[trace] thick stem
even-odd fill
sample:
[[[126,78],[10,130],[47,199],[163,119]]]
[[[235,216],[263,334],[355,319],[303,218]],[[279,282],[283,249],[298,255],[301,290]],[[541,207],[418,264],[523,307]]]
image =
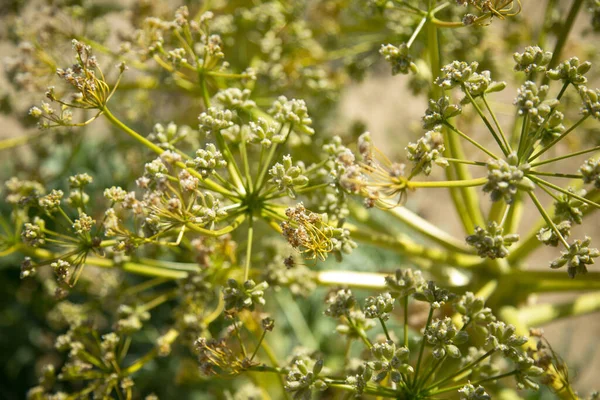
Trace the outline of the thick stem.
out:
[[[574,300],[556,304],[547,304],[529,305],[516,310],[518,319],[523,324],[530,327],[536,327],[565,318],[588,314],[600,310],[600,292],[592,292],[592,293],[581,295]]]
[[[464,240],[460,240],[427,221],[405,207],[398,207],[386,210],[388,214],[394,217],[412,229],[423,235],[441,246],[449,250],[465,253],[472,253],[472,249],[465,244]]]
[[[249,223],[247,239],[246,257],[245,261],[244,278],[244,282],[248,280],[249,276],[249,273],[251,265],[251,260],[253,240],[253,217],[251,214],[249,218]]]
[[[404,236],[395,236],[384,235],[365,229],[360,229],[347,223],[345,226],[350,232],[353,238],[363,242],[368,243],[400,253],[408,256],[426,259],[434,262],[445,263],[462,268],[470,268],[482,265],[482,260],[477,256],[465,255],[424,246],[416,243]]]
[[[553,56],[548,66],[548,69],[553,68],[557,65],[562,55],[562,52],[567,41],[572,27],[581,8],[585,0],[573,0],[568,16],[561,28],[561,32],[557,37],[557,41],[553,52]],[[547,76],[544,80],[545,84],[548,80]]]

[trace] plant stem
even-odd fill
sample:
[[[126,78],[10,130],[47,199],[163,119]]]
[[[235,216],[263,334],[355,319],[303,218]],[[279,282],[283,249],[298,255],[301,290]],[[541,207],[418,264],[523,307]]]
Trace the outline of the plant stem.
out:
[[[472,188],[449,188],[454,206],[466,232],[472,232],[475,225],[482,225],[483,221],[483,217],[480,210],[477,196]],[[433,20],[433,15],[435,8],[435,2],[429,1],[428,6],[427,39],[427,51],[428,51],[432,77],[430,97],[436,99],[441,97],[444,94],[440,87],[434,84],[435,80],[439,76],[441,68],[441,48],[438,35],[438,29]],[[442,129],[444,140],[447,144],[444,155],[450,158],[461,159],[466,159],[460,142],[455,135],[449,135],[446,129]],[[464,165],[456,164],[446,169],[446,179],[470,179],[470,175],[468,170]]]
[[[419,23],[415,30],[410,38],[407,43],[407,48],[409,48],[413,45],[412,44],[422,29],[424,25],[427,21],[427,17],[423,17]]]
[[[134,139],[138,142],[159,155],[164,152],[164,150],[127,126],[114,116],[106,106],[101,110],[103,114],[111,123]],[[203,178],[202,175],[193,169],[187,168],[183,162],[179,162],[175,164],[181,168],[188,170],[189,173],[200,179],[203,184],[208,188],[216,192],[220,193],[229,198],[237,198],[234,194],[229,191],[208,178]]]
[[[492,117],[493,120],[500,134],[503,143],[507,152],[505,154],[513,152],[505,134],[493,110],[490,106],[488,102],[485,94],[484,93],[481,97],[485,106]]]
[[[553,56],[547,68],[549,69],[553,68],[558,64],[559,60],[562,55],[562,51],[566,43],[570,33],[571,29],[582,6],[585,0],[573,0],[571,7],[567,16],[567,18],[561,28],[561,32],[557,36],[557,41],[553,52]],[[544,84],[548,82],[547,76],[544,80]]]
[[[478,256],[461,254],[424,246],[414,242],[407,237],[386,235],[365,229],[360,229],[347,223],[345,226],[350,232],[352,237],[357,240],[392,250],[401,254],[413,257],[422,258],[440,263],[447,263],[460,268],[470,268],[482,265],[482,262]]]
[[[247,240],[246,257],[245,261],[244,278],[244,282],[248,281],[251,263],[251,259],[253,240],[253,217],[251,214],[249,217],[249,223]]]
[[[258,352],[258,351],[260,348],[265,336],[267,331],[265,330],[263,330],[255,349],[250,358],[250,361],[252,361]]]
[[[572,126],[558,137],[551,141],[551,142],[528,159],[528,162],[535,160],[551,148],[570,133],[582,123],[590,116],[586,115],[581,118]]]
[[[537,162],[530,164],[532,168],[551,163],[578,156],[584,154],[596,151],[600,151],[600,146],[596,146],[596,147],[591,148],[571,153],[561,156]]]
[[[387,213],[400,221],[407,226],[428,238],[443,247],[452,251],[456,251],[468,254],[472,253],[472,249],[466,245],[465,246],[464,240],[459,240],[428,221],[419,216],[405,207],[395,207],[397,208],[386,209]]]
[[[362,272],[343,270],[325,270],[316,272],[315,280],[317,284],[325,286],[346,286],[354,288],[377,290],[386,290],[385,277],[388,274],[378,273]]]
[[[492,355],[497,350],[491,349],[481,356],[476,360],[466,365],[462,368],[443,379],[435,383],[430,387],[434,388],[439,386],[459,376]]]
[[[287,320],[300,343],[307,348],[315,349],[319,348],[319,343],[314,336],[297,302],[290,294],[288,290],[283,290],[275,293],[275,296]],[[347,286],[343,284],[337,284],[341,285]]]
[[[461,131],[459,130],[448,122],[444,121],[444,125],[448,127],[453,131],[459,135],[472,144],[480,150],[485,153],[489,156],[495,159],[498,159],[498,156],[497,156],[489,150],[479,143]],[[504,150],[502,146],[503,151],[504,153]]]
[[[390,336],[384,320],[380,317],[378,318],[383,329],[385,335],[388,341],[390,341],[392,340]]]
[[[600,310],[600,292],[592,292],[592,293],[580,295],[576,299],[569,301],[556,304],[544,304],[530,305],[518,309],[518,319],[528,326],[540,326],[564,318],[591,313]]]
[[[538,210],[547,223],[551,228],[563,244],[568,251],[570,246],[557,227],[547,213],[543,206],[537,198],[533,192],[527,192]]]
[[[487,118],[468,90],[463,83],[462,87],[465,94],[466,94],[477,113],[480,117],[490,132],[503,153],[506,157],[508,155],[508,151],[504,144]]]
[[[409,189],[416,188],[449,188],[454,187],[461,188],[470,187],[481,186],[487,183],[488,181],[487,177],[483,177],[466,180],[442,181],[407,181],[406,185]]]
[[[514,375],[519,372],[517,370],[513,370],[513,371],[479,380],[471,383],[473,385],[478,385],[488,381],[497,380]],[[460,389],[465,386],[464,382],[463,384],[453,386],[433,391],[428,394],[432,396]]]
[[[531,180],[535,181],[536,183],[544,185],[560,192],[566,195],[576,199],[584,203],[592,206],[596,208],[600,208],[600,204],[597,203],[585,197],[577,195],[577,194],[569,191],[553,184],[542,179],[534,176],[529,176]]]
[[[408,320],[408,303],[409,297],[408,295],[404,297],[404,324],[403,339],[403,343],[404,347],[408,349],[408,344],[409,346],[408,339],[408,327],[409,329]]]
[[[418,380],[420,367],[425,347],[425,336],[423,336],[421,342],[419,353],[412,385],[413,389],[416,386]],[[426,331],[430,325],[433,315],[434,310],[432,306],[430,306],[430,308],[427,321],[425,326],[424,329]]]

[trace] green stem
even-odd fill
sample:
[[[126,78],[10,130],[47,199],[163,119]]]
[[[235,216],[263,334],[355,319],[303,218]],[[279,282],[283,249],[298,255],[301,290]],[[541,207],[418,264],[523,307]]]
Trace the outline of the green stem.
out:
[[[596,290],[600,290],[600,273],[596,272],[590,272],[580,279],[565,279],[564,272],[538,270],[524,271],[520,271],[516,270],[505,278],[509,279],[503,285],[518,289],[517,292],[536,293],[567,292],[572,292]]]
[[[401,236],[393,236],[382,234],[366,229],[361,229],[346,223],[345,228],[349,230],[353,238],[357,240],[391,250],[407,256],[421,258],[440,263],[446,263],[461,268],[472,268],[481,265],[482,261],[478,256],[461,254],[424,246],[414,242],[407,237]]]
[[[419,353],[412,385],[414,387],[416,387],[419,375],[420,367],[425,347],[425,336],[423,336],[421,341]],[[427,321],[425,326],[424,329],[426,331],[430,325],[433,315],[434,309],[430,305],[430,308]]]
[[[385,277],[388,275],[381,273],[361,272],[345,270],[324,270],[316,272],[315,282],[319,285],[336,287],[337,286],[341,286],[362,289],[377,290],[381,291],[386,289]]]
[[[471,383],[473,385],[478,385],[482,383],[490,381],[497,380],[514,375],[519,371],[514,369],[513,371],[479,380]],[[463,384],[453,386],[429,392],[429,396],[433,396],[453,391],[458,390],[465,386],[464,382]]]
[[[380,317],[378,318],[383,329],[385,335],[388,341],[392,341],[392,340],[389,333],[384,320]]]
[[[587,314],[600,310],[600,292],[592,292],[592,293],[581,295],[574,300],[556,304],[544,304],[532,305],[518,309],[518,317],[521,322],[528,326],[540,326],[564,318]]]
[[[407,48],[410,48],[412,45],[414,41],[422,29],[424,25],[427,21],[427,17],[423,17],[425,18],[422,18],[415,30],[410,38],[407,43]]]
[[[267,331],[265,330],[263,330],[255,349],[250,358],[250,361],[252,361],[255,357],[259,350],[263,341]]]
[[[480,186],[487,184],[488,180],[485,176],[480,178],[477,178],[465,180],[443,181],[407,181],[406,185],[409,189],[418,188],[449,188],[453,187],[460,188]]]
[[[233,222],[225,227],[218,230],[211,230],[200,227],[194,224],[188,222],[185,226],[189,229],[195,232],[201,233],[208,236],[215,237],[221,236],[231,232],[235,230],[246,218],[246,214],[242,213],[235,218]]]
[[[408,349],[408,344],[409,346],[408,339],[408,327],[409,329],[408,320],[408,303],[409,297],[408,295],[404,297],[404,320],[403,343],[404,347]]]
[[[551,148],[575,129],[589,117],[589,115],[586,115],[581,118],[570,128],[564,132],[558,137],[551,141],[551,142],[528,159],[528,162],[535,160]]]
[[[497,128],[503,143],[508,153],[512,153],[512,150],[505,134],[495,114],[489,104],[486,98],[487,97],[484,93],[481,97],[483,101],[483,102],[492,118]]]
[[[287,320],[301,345],[311,349],[315,349],[319,348],[319,343],[314,336],[312,331],[305,318],[297,302],[290,294],[288,290],[283,290],[275,293],[275,296]],[[339,285],[347,286],[343,284],[339,284]]]
[[[557,36],[557,41],[553,52],[553,56],[547,68],[549,69],[553,68],[557,65],[562,54],[562,51],[566,43],[570,33],[571,29],[582,6],[585,0],[574,0],[572,4],[567,18],[561,28],[561,32]],[[547,76],[544,80],[545,83],[547,83],[548,79]]]
[[[508,154],[508,150],[505,148],[503,143],[493,127],[475,100],[470,93],[467,87],[463,83],[462,87],[463,91],[467,96],[478,114],[486,126],[503,153],[506,157]]]
[[[533,192],[527,192],[538,210],[544,219],[554,232],[563,244],[568,251],[570,246],[561,233],[557,227],[547,213],[543,206]]]
[[[371,349],[373,346],[371,342],[363,329],[356,326],[353,321],[349,313],[346,313],[346,318],[348,322],[348,324],[355,332],[361,339],[368,349]]]
[[[245,263],[244,278],[244,282],[248,281],[251,262],[252,247],[253,241],[253,217],[251,214],[249,217],[249,224],[247,241],[246,258]]]
[[[134,139],[138,142],[159,155],[163,153],[164,150],[124,124],[111,113],[109,109],[106,106],[101,110],[103,114],[111,123]],[[234,194],[224,188],[213,181],[212,180],[203,178],[201,174],[194,170],[186,167],[182,161],[175,164],[181,168],[186,169],[191,174],[200,179],[203,184],[208,188],[216,192],[220,193],[229,198],[236,198]]]
[[[477,359],[466,365],[464,367],[441,380],[432,384],[432,388],[438,387],[451,380],[457,377],[462,375],[462,374],[492,355],[497,350],[491,349]]]
[[[551,163],[578,156],[584,154],[596,151],[600,151],[600,146],[595,147],[579,151],[565,155],[537,162],[530,164],[531,169],[532,168]]]
[[[448,122],[444,120],[444,124],[448,127],[453,131],[475,146],[476,147],[489,156],[495,159],[498,159],[498,157],[482,145],[461,131],[459,130]],[[504,149],[502,147],[503,151],[504,153]]]
[[[456,251],[468,254],[472,253],[472,249],[465,244],[463,240],[459,240],[416,214],[405,207],[398,207],[390,209],[386,209],[387,213],[400,221],[405,225],[445,248],[452,251]]]
[[[435,364],[429,370],[429,371],[420,382],[419,382],[417,387],[420,388],[425,386],[427,382],[446,359],[446,356],[442,357],[442,358],[435,360]]]
[[[482,225],[483,217],[479,208],[478,199],[476,194],[473,189],[467,188],[450,188],[451,197],[458,215],[466,232],[472,232],[475,225]],[[431,70],[432,80],[430,93],[430,97],[435,99],[440,98],[443,94],[441,88],[433,83],[440,74],[441,66],[441,48],[438,36],[438,29],[433,20],[433,14],[435,7],[434,1],[429,1],[428,7],[427,38],[427,48]],[[447,129],[442,129],[444,140],[447,144],[444,155],[450,158],[461,159],[466,159],[459,139],[454,135],[448,134]],[[445,170],[447,180],[454,179],[469,179],[470,175],[468,170],[464,165],[456,164]]]
[[[585,197],[580,196],[575,193],[569,191],[553,184],[542,179],[534,176],[529,176],[529,178],[539,184],[541,184],[551,188],[560,192],[566,195],[576,199],[584,203],[592,206],[596,208],[600,208],[600,204],[597,203]]]

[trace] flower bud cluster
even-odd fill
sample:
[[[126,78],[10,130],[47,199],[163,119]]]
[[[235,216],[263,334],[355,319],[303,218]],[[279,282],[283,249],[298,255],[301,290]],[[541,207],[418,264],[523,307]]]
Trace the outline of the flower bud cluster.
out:
[[[417,171],[422,171],[426,176],[430,175],[432,168],[432,164],[434,163],[442,167],[448,167],[448,161],[442,156],[445,149],[444,144],[443,135],[437,130],[429,131],[415,143],[409,143],[406,148],[407,152],[407,158],[414,163],[414,169]]]
[[[581,62],[577,57],[573,57],[561,63],[557,67],[546,72],[547,77],[552,80],[560,80],[564,83],[570,83],[576,86],[587,84],[587,79],[584,75],[589,71],[592,65],[589,61]]]
[[[210,135],[233,126],[235,124],[232,120],[234,116],[233,112],[228,109],[222,109],[215,107],[209,107],[206,111],[200,114],[199,118],[199,130],[207,135]]]
[[[44,232],[45,224],[42,219],[36,218],[33,223],[25,223],[22,230],[21,234],[21,238],[23,242],[29,246],[34,247],[38,247],[44,245],[46,237]]]
[[[596,120],[600,120],[600,89],[595,90],[580,86],[579,93],[583,103],[582,105],[581,112],[584,116],[590,116]]]
[[[142,306],[130,306],[125,304],[121,304],[118,309],[118,315],[119,319],[115,325],[115,331],[121,334],[129,335],[142,329],[144,322],[150,320],[150,313]]]
[[[591,158],[586,160],[584,164],[580,167],[579,171],[583,177],[583,182],[587,184],[594,184],[594,188],[600,189],[600,159],[595,159]]]
[[[426,302],[430,304],[433,309],[438,309],[442,307],[446,303],[454,301],[456,296],[452,293],[446,289],[438,287],[433,281],[428,281],[427,284],[420,287],[418,289],[413,295],[416,300]]]
[[[467,292],[454,303],[455,310],[462,315],[463,322],[466,326],[468,324],[485,325],[496,320],[495,316],[492,314],[492,310],[485,306],[485,302],[483,298],[475,296],[472,292]]]
[[[525,72],[528,76],[537,72],[544,72],[547,66],[550,62],[552,58],[552,53],[543,50],[537,46],[528,46],[523,53],[514,53],[513,57],[516,63],[514,67],[515,71],[520,71]]]
[[[584,240],[575,240],[569,247],[567,251],[562,252],[560,257],[550,263],[550,268],[557,269],[567,265],[568,269],[568,274],[572,279],[578,274],[583,274],[587,273],[587,265],[594,264],[594,259],[600,257],[600,252],[598,249],[589,247],[592,239],[586,236]]]
[[[458,391],[460,395],[460,400],[491,400],[491,396],[486,392],[484,388],[480,385],[476,387],[469,383],[462,388]]]
[[[382,45],[379,52],[392,67],[392,75],[403,74],[407,74],[410,72],[417,73],[417,68],[416,64],[412,62],[412,58],[409,54],[409,49],[406,43],[402,43],[398,47],[391,44]]]
[[[265,118],[259,117],[256,122],[252,121],[249,124],[250,132],[248,140],[252,143],[257,143],[266,148],[270,148],[273,143],[278,144],[284,142],[285,136],[281,132],[281,126],[275,123],[268,122]]]
[[[488,181],[483,187],[483,192],[490,193],[492,201],[498,201],[502,199],[508,204],[512,203],[518,190],[531,191],[534,187],[533,183],[524,174],[530,169],[529,164],[518,164],[517,154],[513,153],[508,156],[507,161],[500,159],[495,159],[489,160],[487,164],[488,172]]]
[[[493,259],[506,257],[509,253],[508,247],[519,240],[519,234],[511,234],[503,235],[503,228],[494,221],[490,221],[485,229],[478,226],[475,227],[475,233],[471,235],[467,236],[466,240],[469,245],[474,246],[480,257]]]
[[[457,86],[463,86],[477,70],[479,64],[476,62],[469,63],[461,61],[454,61],[451,63],[446,65],[442,68],[440,77],[436,78],[435,84],[441,87],[442,89],[447,90],[451,89]]]
[[[519,115],[526,115],[535,126],[542,126],[552,111],[560,102],[556,99],[551,99],[545,100],[548,94],[549,87],[545,85],[538,87],[534,81],[526,81],[517,91],[517,96],[514,102],[518,109]]]
[[[557,247],[560,242],[560,238],[552,227],[544,227],[539,230],[536,236],[539,241],[548,246]],[[556,227],[562,237],[566,239],[571,235],[571,231],[572,223],[568,219],[557,224],[556,223]]]
[[[379,296],[370,296],[365,300],[364,311],[366,317],[373,319],[377,318],[386,321],[390,318],[390,314],[394,308],[394,303],[395,299],[390,295],[392,294],[386,292],[378,295]]]
[[[405,347],[397,347],[393,341],[389,340],[382,343],[375,343],[371,349],[371,355],[376,360],[367,362],[368,368],[372,370],[375,374],[372,379],[375,382],[382,382],[385,378],[389,376],[392,382],[399,383],[402,379],[402,374],[409,375],[414,373],[413,367],[408,364],[410,353],[409,349]]]
[[[314,130],[311,126],[313,120],[309,117],[306,103],[302,100],[295,99],[289,100],[284,96],[280,96],[273,104],[269,111],[275,120],[282,124],[291,124],[295,130],[310,135],[314,135]]]
[[[257,305],[265,305],[264,292],[269,286],[267,282],[262,282],[257,284],[252,280],[248,280],[241,284],[232,278],[227,281],[227,285],[223,290],[223,295],[225,303],[225,308],[228,310],[241,311],[244,309],[254,310]]]
[[[432,354],[436,359],[440,359],[446,356],[453,358],[461,358],[461,353],[457,345],[461,345],[467,342],[468,338],[467,332],[462,330],[458,330],[450,318],[446,317],[447,318],[434,320],[424,332],[424,336],[427,342],[433,346]]]
[[[6,191],[5,199],[7,203],[14,205],[22,205],[37,199],[37,197],[45,193],[45,189],[39,182],[30,180],[21,180],[15,177],[13,177],[4,183]]]
[[[166,150],[175,150],[175,144],[191,136],[192,130],[189,126],[179,126],[172,122],[170,122],[166,127],[158,123],[154,125],[152,133],[147,136],[149,140],[158,144],[162,148]]]
[[[250,99],[251,93],[249,89],[228,88],[217,92],[214,99],[226,109],[239,109],[243,110],[248,111],[256,107],[256,103]]]
[[[563,221],[568,221],[575,224],[582,224],[583,222],[584,211],[588,208],[587,204],[569,194],[561,194],[554,203],[554,214],[557,219]],[[577,190],[572,188],[568,188],[568,192],[579,196],[584,197],[587,193],[585,189]]]
[[[422,120],[424,129],[434,129],[450,119],[451,118],[461,114],[462,110],[459,105],[450,104],[450,97],[445,96],[436,101],[430,98],[429,102],[429,106]]]
[[[285,378],[285,389],[290,392],[294,393],[294,399],[309,400],[312,396],[312,390],[322,391],[326,390],[328,386],[324,380],[319,377],[324,365],[322,358],[316,361],[311,365],[304,360],[298,358],[294,363]]]
[[[308,185],[308,179],[304,174],[304,164],[301,162],[296,165],[292,165],[292,159],[290,155],[283,156],[283,163],[277,163],[273,165],[269,171],[269,175],[271,176],[270,182],[277,186],[278,190],[282,191],[286,191],[289,197],[294,198],[296,197],[295,189]]]
[[[196,152],[196,157],[186,162],[186,166],[190,167],[199,172],[203,177],[207,177],[211,174],[215,173],[216,170],[220,168],[224,168],[227,164],[223,157],[222,153],[218,150],[214,144],[209,143],[205,145],[205,149],[198,149]]]
[[[421,271],[408,268],[406,269],[397,269],[393,275],[389,275],[385,277],[386,286],[390,292],[390,295],[395,298],[402,298],[411,295],[424,286],[426,282],[422,275]]]
[[[330,292],[326,298],[325,302],[327,307],[324,313],[328,316],[335,318],[338,318],[349,314],[356,304],[356,299],[350,289],[339,289]]]

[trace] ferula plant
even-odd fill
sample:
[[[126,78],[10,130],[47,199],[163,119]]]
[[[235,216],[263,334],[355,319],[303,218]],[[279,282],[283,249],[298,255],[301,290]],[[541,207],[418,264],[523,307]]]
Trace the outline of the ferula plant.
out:
[[[340,0],[172,1],[3,0],[0,21],[3,80],[0,84],[0,154],[1,172],[0,233],[2,398],[41,400],[94,399],[465,399],[593,399],[600,359],[597,341],[600,292],[598,209],[600,205],[600,6],[599,0]]]

